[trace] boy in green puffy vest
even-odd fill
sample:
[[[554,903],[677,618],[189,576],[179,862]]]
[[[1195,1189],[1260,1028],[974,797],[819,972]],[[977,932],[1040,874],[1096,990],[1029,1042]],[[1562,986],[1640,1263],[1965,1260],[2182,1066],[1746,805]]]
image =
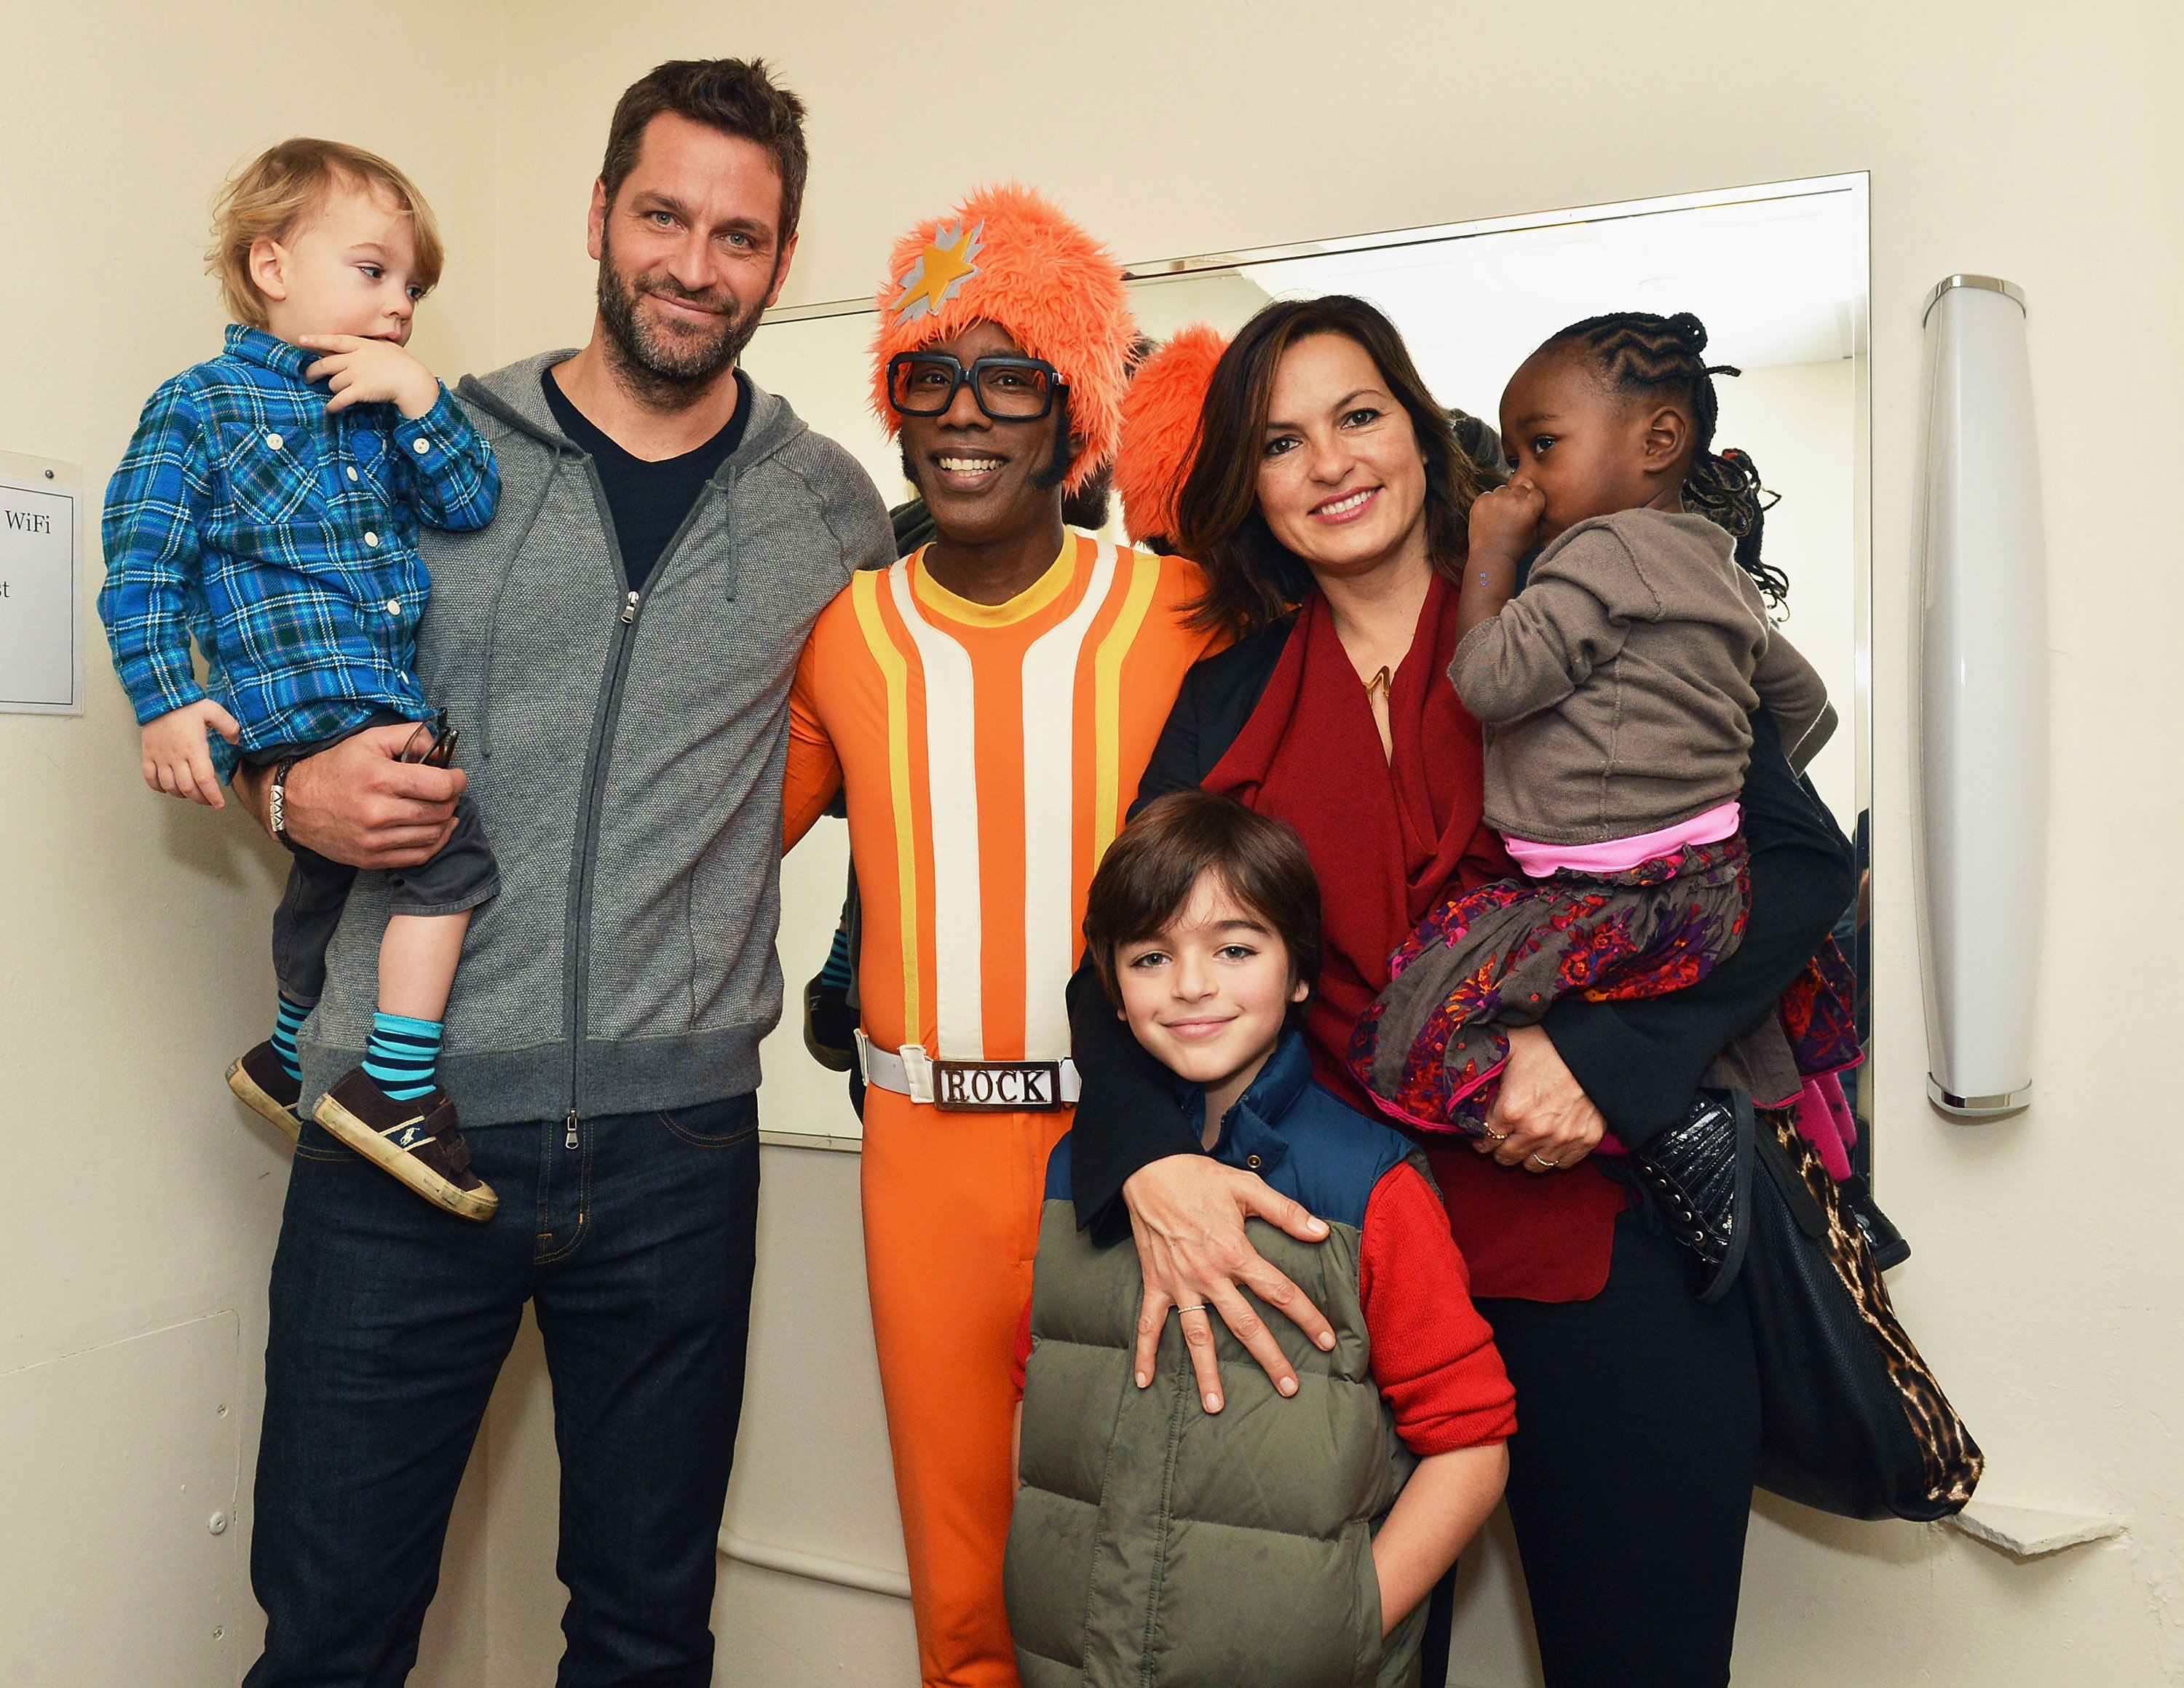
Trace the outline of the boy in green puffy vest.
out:
[[[1217,1159],[1251,1170],[1329,1223],[1324,1242],[1301,1244],[1254,1220],[1253,1241],[1330,1318],[1338,1340],[1327,1354],[1275,1319],[1298,1376],[1295,1398],[1283,1400],[1256,1366],[1238,1363],[1222,1411],[1201,1411],[1189,1345],[1238,1345],[1199,1308],[1181,1309],[1146,1386],[1131,1376],[1142,1277],[1133,1250],[1095,1245],[1074,1222],[1067,1136],[1050,1158],[1033,1297],[1024,1317],[1018,1495],[1005,1563],[1008,1613],[1024,1688],[1102,1684],[1403,1685],[1418,1681],[1424,1598],[1501,1497],[1513,1395],[1424,1163],[1401,1135],[1351,1109],[1312,1081],[1306,1045],[1292,1022],[1318,970],[1320,897],[1308,856],[1293,831],[1224,797],[1193,790],[1158,799],[1122,833],[1091,882],[1085,922],[1089,955],[1117,1011],[1201,1116],[1201,1143]]]

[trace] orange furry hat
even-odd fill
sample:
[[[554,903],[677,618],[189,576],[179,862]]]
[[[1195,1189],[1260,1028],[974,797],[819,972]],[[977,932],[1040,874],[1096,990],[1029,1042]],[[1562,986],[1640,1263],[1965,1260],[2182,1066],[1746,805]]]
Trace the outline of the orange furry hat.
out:
[[[1177,502],[1195,460],[1201,414],[1215,369],[1230,342],[1212,325],[1196,322],[1177,331],[1141,363],[1123,402],[1121,439],[1115,459],[1114,483],[1122,501],[1125,531],[1134,543],[1154,535],[1173,542],[1177,532]]]
[[[1127,361],[1136,333],[1121,269],[1107,250],[1043,196],[1017,183],[978,189],[945,218],[920,224],[897,242],[877,303],[880,324],[874,341],[873,408],[891,436],[900,431],[900,419],[889,402],[886,368],[891,357],[927,347],[981,320],[1006,330],[1028,354],[1051,364],[1068,388],[1069,426],[1083,445],[1070,464],[1064,487],[1074,493],[1114,454],[1119,437]]]

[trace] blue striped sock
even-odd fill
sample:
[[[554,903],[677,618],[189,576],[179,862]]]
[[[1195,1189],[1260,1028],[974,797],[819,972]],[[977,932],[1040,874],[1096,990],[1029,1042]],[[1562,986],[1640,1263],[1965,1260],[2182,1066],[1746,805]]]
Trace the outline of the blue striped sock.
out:
[[[828,955],[819,975],[820,983],[838,989],[846,989],[851,981],[852,976],[848,932],[838,925],[833,935]]]
[[[296,1039],[298,1032],[310,1013],[314,1005],[298,1004],[276,991],[276,1025],[269,1042],[287,1076],[300,1084],[302,1075]]]
[[[436,1066],[443,1036],[443,1022],[424,1021],[376,1011],[362,1070],[385,1095],[396,1100],[416,1100],[430,1094],[436,1087]]]

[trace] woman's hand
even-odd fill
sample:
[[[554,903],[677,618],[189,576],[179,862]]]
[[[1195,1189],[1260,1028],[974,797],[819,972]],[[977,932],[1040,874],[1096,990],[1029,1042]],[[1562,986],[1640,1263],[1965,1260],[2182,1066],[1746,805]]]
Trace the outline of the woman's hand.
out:
[[[1178,1308],[1204,1409],[1217,1413],[1224,1404],[1208,1312],[1216,1310],[1285,1397],[1298,1390],[1294,1371],[1273,1334],[1241,1293],[1245,1288],[1292,1320],[1323,1351],[1333,1349],[1334,1335],[1326,1318],[1289,1279],[1257,1253],[1245,1236],[1245,1219],[1256,1214],[1301,1241],[1323,1241],[1329,1233],[1325,1223],[1252,1174],[1199,1155],[1176,1155],[1152,1162],[1131,1176],[1123,1187],[1145,1279],[1134,1368],[1139,1389],[1152,1382],[1161,1333],[1170,1308]]]
[[[1499,1090],[1486,1122],[1488,1134],[1473,1144],[1478,1153],[1490,1154],[1503,1166],[1521,1166],[1535,1175],[1567,1169],[1579,1163],[1597,1146],[1605,1132],[1605,1119],[1574,1078],[1545,1031],[1536,1026],[1513,1028],[1508,1033],[1509,1050]]]

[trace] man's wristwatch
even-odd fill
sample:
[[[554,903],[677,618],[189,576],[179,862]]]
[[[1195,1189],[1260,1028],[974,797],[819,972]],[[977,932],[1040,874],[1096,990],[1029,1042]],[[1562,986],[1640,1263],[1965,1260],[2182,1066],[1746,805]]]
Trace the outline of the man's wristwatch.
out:
[[[269,829],[273,836],[286,844],[289,842],[286,830],[285,802],[285,784],[298,758],[291,756],[281,760],[277,765],[268,791],[268,817]]]

